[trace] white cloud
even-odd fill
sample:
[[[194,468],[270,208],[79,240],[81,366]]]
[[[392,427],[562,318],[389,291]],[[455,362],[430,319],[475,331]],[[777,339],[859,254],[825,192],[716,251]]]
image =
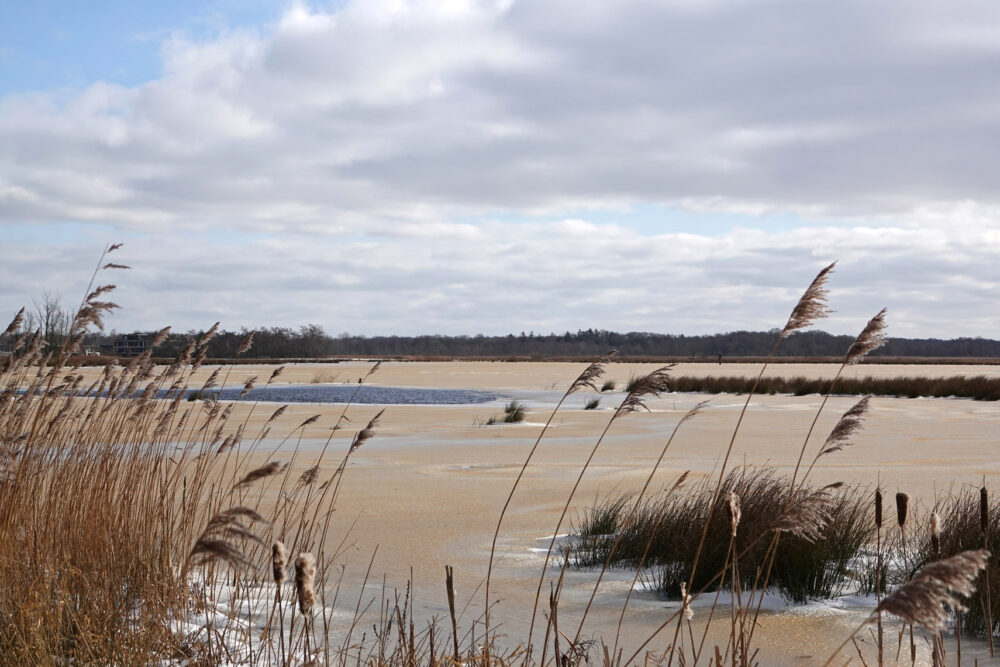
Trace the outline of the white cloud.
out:
[[[132,296],[121,326],[200,325],[216,311],[231,325],[320,321],[331,330],[472,332],[589,327],[678,331],[775,326],[820,263],[839,256],[846,291],[855,299],[831,325],[848,331],[886,301],[907,315],[896,334],[996,333],[998,321],[982,308],[1000,240],[1000,191],[996,190],[1000,96],[995,77],[1000,12],[977,3],[886,2],[876,11],[860,0],[823,5],[794,2],[606,3],[364,0],[331,12],[293,4],[274,26],[220,33],[200,42],[176,33],[164,39],[162,76],[133,88],[97,82],[82,90],[0,98],[0,225],[100,223],[129,239],[138,269],[124,280],[156,298]],[[37,292],[39,270],[55,286],[72,283],[95,245],[87,235],[56,246],[21,239],[0,249],[7,308]],[[690,212],[690,226],[664,234],[648,221],[635,232],[628,207],[661,202]],[[719,212],[740,216],[746,227],[722,233],[700,225]],[[768,216],[775,213],[827,221],[773,226]]]

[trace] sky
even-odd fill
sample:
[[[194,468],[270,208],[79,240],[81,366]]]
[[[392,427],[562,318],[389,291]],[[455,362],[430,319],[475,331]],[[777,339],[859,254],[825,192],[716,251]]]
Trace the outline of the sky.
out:
[[[780,328],[802,291],[825,264],[839,261],[829,284],[833,315],[819,327],[835,333],[855,333],[881,308],[887,306],[890,336],[1000,338],[1000,158],[1000,4],[965,0],[804,3],[797,0],[352,0],[314,3],[258,0],[148,2],[43,0],[5,5],[0,34],[0,318],[52,292],[68,305],[79,301],[105,244],[124,243],[114,259],[133,268],[112,276],[120,309],[106,324],[120,331],[171,326],[176,330],[319,324],[330,334],[496,334],[597,329],[693,334]]]

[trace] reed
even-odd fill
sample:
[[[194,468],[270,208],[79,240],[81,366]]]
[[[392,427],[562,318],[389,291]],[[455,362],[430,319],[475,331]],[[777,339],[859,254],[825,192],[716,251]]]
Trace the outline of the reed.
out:
[[[706,481],[684,494],[671,493],[654,496],[641,503],[630,520],[626,520],[633,505],[629,496],[611,496],[587,511],[573,531],[582,537],[581,545],[574,551],[574,564],[583,567],[603,564],[616,540],[613,565],[630,569],[638,565],[651,542],[644,563],[652,569],[645,575],[649,586],[664,595],[679,598],[681,584],[693,580],[693,590],[718,588],[717,572],[727,569],[730,538],[736,538],[733,548],[740,552],[739,580],[752,581],[768,559],[768,545],[759,540],[759,536],[781,530],[792,535],[781,542],[772,577],[772,583],[788,600],[800,602],[810,598],[827,598],[844,593],[848,584],[846,576],[852,564],[874,537],[869,503],[861,487],[833,489],[831,497],[817,499],[818,488],[802,490],[803,502],[795,504],[796,512],[781,511],[791,481],[767,469],[734,469],[724,481],[721,492],[713,505],[711,483]],[[691,555],[706,521],[710,527],[698,573],[691,577]],[[739,536],[735,535],[732,498],[737,497]],[[830,515],[820,528],[816,510],[822,506]]]
[[[608,567],[626,567],[681,603],[663,626],[676,621],[678,629],[661,661],[754,663],[757,649],[753,633],[764,592],[775,589],[792,601],[839,594],[855,557],[875,539],[882,569],[882,491],[877,489],[874,511],[866,489],[840,485],[815,487],[806,482],[813,464],[850,446],[868,411],[867,397],[844,414],[803,475],[786,478],[766,468],[728,467],[739,425],[722,445],[719,475],[688,488],[685,473],[669,488],[653,494],[650,486],[679,428],[701,409],[701,404],[675,425],[638,494],[610,496],[582,514],[580,549],[563,554],[544,614],[548,623],[540,652],[532,646],[537,594],[527,635],[500,642],[489,583],[497,539],[520,482],[559,406],[530,448],[496,524],[487,574],[484,613],[463,630],[456,602],[455,572],[446,568],[447,629],[417,625],[412,574],[404,593],[385,593],[371,610],[359,597],[349,624],[333,623],[346,538],[331,526],[350,457],[375,436],[382,411],[352,427],[351,401],[331,425],[318,415],[298,421],[269,455],[253,455],[285,412],[284,406],[253,420],[258,404],[221,402],[217,389],[229,385],[234,366],[201,371],[218,324],[186,342],[169,364],[155,366],[151,350],[123,365],[107,364],[90,385],[69,361],[84,332],[103,326],[103,317],[118,306],[106,299],[115,288],[99,279],[124,265],[106,261],[115,244],[100,259],[63,346],[49,351],[38,332],[20,332],[24,311],[17,313],[3,335],[17,337],[0,366],[0,652],[4,664],[298,664],[369,665],[374,667],[543,665],[574,666],[593,661],[592,648],[601,648],[605,667],[625,667],[642,656],[653,635],[627,659],[618,645],[627,598],[614,642],[584,637],[584,623]],[[911,553],[924,567],[884,592],[881,570],[876,576],[877,616],[886,613],[935,631],[948,619],[946,608],[968,607],[961,632],[977,633],[992,627],[993,573],[986,548],[995,552],[996,515],[984,490],[940,503],[938,521],[922,521],[919,509],[896,497],[900,531],[930,530],[926,555]],[[631,379],[569,490],[553,534],[559,533],[598,449],[617,420],[647,409],[647,402],[681,386],[666,367]],[[601,565],[589,602],[573,634],[561,594],[568,565]],[[713,590],[717,597],[703,618],[711,625],[722,588],[735,591],[717,617],[730,625],[729,645],[707,647],[690,622],[699,596]],[[818,274],[777,336],[777,342],[825,314],[829,265]],[[883,337],[884,311],[872,319],[845,357],[845,365],[860,361]],[[603,368],[599,360],[586,368],[562,397],[584,389],[596,392]],[[301,441],[320,427],[331,433],[318,454],[303,455]],[[512,400],[500,421],[523,422],[526,407]],[[753,394],[767,388],[763,372],[746,390],[741,420]],[[257,385],[257,377],[238,377],[243,399]],[[551,540],[538,584],[540,596],[555,542]],[[252,333],[236,349],[237,356],[252,350]],[[294,554],[294,589],[289,588],[289,553]],[[347,630],[342,645],[332,645],[331,635]],[[367,585],[375,559],[374,552],[364,576]],[[449,628],[451,643],[435,640]],[[283,373],[280,367],[266,380],[269,385]],[[183,400],[196,391],[202,400]]]

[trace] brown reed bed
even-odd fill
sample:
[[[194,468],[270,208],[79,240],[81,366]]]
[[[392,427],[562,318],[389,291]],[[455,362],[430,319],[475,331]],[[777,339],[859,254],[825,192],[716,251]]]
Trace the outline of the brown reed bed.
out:
[[[981,375],[970,376],[959,375],[941,378],[906,376],[891,378],[867,376],[860,378],[840,378],[837,382],[837,393],[844,395],[866,395],[911,398],[925,397],[930,398],[970,398],[975,400],[992,401],[1000,400],[1000,378]],[[735,376],[680,376],[672,378],[672,390],[680,392],[705,393],[709,394],[724,393],[745,395],[755,384],[754,378]],[[795,376],[791,377],[763,377],[756,384],[755,394],[779,394],[799,396],[827,393],[831,384],[829,379]]]
[[[644,557],[648,586],[665,596],[679,598],[682,585],[691,580],[695,589],[715,590],[722,583],[714,576],[725,566],[730,548],[742,553],[738,565],[738,580],[751,582],[759,569],[763,569],[771,555],[767,545],[756,537],[777,531],[791,481],[766,468],[738,469],[729,472],[713,505],[710,481],[702,481],[696,488],[654,495],[642,501],[629,519],[634,505],[629,495],[612,496],[586,511],[573,532],[581,536],[581,545],[572,553],[577,566],[598,566],[607,559],[612,543],[619,542],[612,559],[613,565],[632,570]],[[832,491],[828,506],[829,518],[814,541],[792,536],[780,543],[770,581],[777,591],[791,601],[802,602],[812,598],[831,598],[845,593],[856,574],[851,571],[858,556],[875,539],[871,504],[865,489],[858,487],[841,487]],[[691,555],[707,520],[710,529],[697,574],[691,575]],[[741,529],[730,546],[730,497],[739,498]],[[810,487],[795,490],[802,498],[819,490]]]
[[[776,587],[794,599],[832,592],[830,574],[842,575],[847,557],[835,549],[866,542],[874,524],[857,489],[809,486],[812,465],[842,449],[861,424],[849,410],[812,458],[804,459],[812,430],[805,436],[799,463],[812,462],[787,481],[768,472],[727,467],[740,424],[732,432],[717,478],[687,492],[683,474],[666,494],[646,496],[651,480],[676,435],[701,407],[691,411],[669,434],[643,489],[634,497],[617,499],[589,515],[590,562],[602,565],[590,601],[598,594],[604,572],[613,562],[626,563],[639,573],[652,563],[664,591],[676,593],[684,603],[649,637],[626,651],[620,639],[627,597],[615,636],[585,637],[586,609],[574,628],[559,612],[563,577],[571,558],[585,563],[588,552],[553,557],[554,537],[541,570],[528,634],[501,643],[490,617],[489,573],[483,613],[464,630],[456,618],[455,573],[448,567],[445,582],[451,626],[416,618],[411,584],[404,592],[386,592],[371,610],[359,598],[348,627],[334,620],[343,541],[331,538],[332,517],[350,457],[375,435],[381,412],[359,428],[348,419],[349,403],[329,427],[331,434],[318,454],[305,454],[298,445],[304,430],[320,418],[310,417],[284,436],[289,456],[255,463],[250,451],[266,439],[281,407],[261,426],[250,429],[252,412],[235,418],[232,404],[212,398],[211,388],[228,384],[230,368],[218,368],[199,386],[191,386],[193,373],[204,364],[216,326],[187,344],[165,368],[153,367],[152,350],[121,365],[109,363],[92,385],[70,363],[83,336],[117,306],[103,299],[115,288],[94,283],[108,271],[125,268],[102,257],[63,346],[49,351],[35,332],[19,332],[19,315],[5,333],[17,336],[12,355],[0,361],[0,656],[5,664],[362,664],[380,667],[534,665],[566,667],[599,660],[605,667],[627,667],[635,662],[755,664],[755,629],[764,593]],[[938,509],[944,520],[939,534],[942,559],[913,569],[883,597],[877,610],[936,631],[960,596],[970,597],[989,555],[949,536],[950,512]],[[589,465],[617,420],[645,409],[645,401],[673,387],[667,366],[630,382],[620,406],[611,412],[566,500],[553,534],[558,534]],[[774,343],[827,313],[825,284],[832,264],[807,289]],[[733,596],[728,609],[713,604],[703,635],[696,638],[690,620],[698,597],[725,585],[748,594]],[[856,362],[881,341],[881,312],[848,350],[841,367]],[[595,361],[567,391],[596,390],[602,367]],[[493,546],[520,479],[547,430],[543,427],[500,514]],[[728,643],[706,645],[708,626],[714,620],[729,629]],[[765,382],[764,368],[747,393],[743,411]],[[187,390],[199,390],[207,400],[184,402]],[[548,605],[539,605],[545,581],[550,583]],[[238,348],[237,356],[253,348],[250,336]],[[824,396],[844,387],[827,381]],[[662,652],[649,648],[655,640],[667,645]]]

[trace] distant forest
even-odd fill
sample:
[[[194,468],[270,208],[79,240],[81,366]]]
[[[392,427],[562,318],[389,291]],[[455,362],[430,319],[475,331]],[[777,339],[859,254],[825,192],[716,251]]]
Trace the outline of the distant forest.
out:
[[[244,356],[256,358],[385,357],[424,357],[563,358],[593,358],[614,349],[620,357],[647,358],[703,358],[708,359],[767,356],[774,343],[778,330],[757,332],[745,331],[696,336],[633,332],[621,333],[592,329],[570,333],[541,335],[533,333],[510,334],[505,336],[359,336],[344,334],[330,337],[318,325],[297,328],[267,328],[255,331],[254,345]],[[890,338],[886,345],[872,354],[876,357],[917,357],[1000,358],[1000,341],[980,338],[960,338],[951,340]],[[853,342],[853,337],[831,335],[820,330],[792,334],[779,344],[776,354],[783,357],[842,357]],[[235,332],[222,331],[210,343],[208,354],[214,358],[232,357],[249,330]],[[175,356],[193,336],[200,336],[200,331],[183,334],[173,334],[154,352],[157,357]]]

